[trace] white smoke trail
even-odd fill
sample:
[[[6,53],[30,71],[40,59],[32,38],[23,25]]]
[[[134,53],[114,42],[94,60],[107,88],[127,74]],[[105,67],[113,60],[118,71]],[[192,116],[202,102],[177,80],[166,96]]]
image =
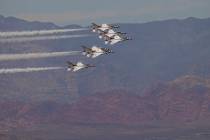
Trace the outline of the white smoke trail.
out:
[[[21,73],[32,72],[45,71],[52,70],[56,70],[65,69],[62,67],[29,67],[27,68],[18,68],[4,69],[0,69],[0,74],[8,74]]]
[[[83,35],[70,35],[54,36],[42,36],[32,37],[28,37],[12,38],[2,38],[0,39],[0,43],[8,43],[17,42],[15,43],[22,42],[34,41],[43,40],[54,40],[61,39],[74,38],[87,37],[92,35],[85,34]]]
[[[89,30],[86,28],[81,28],[79,29],[61,29],[45,30],[38,30],[26,31],[22,31],[6,32],[0,32],[0,37],[13,37],[24,36],[28,36],[41,35],[56,34],[60,33],[73,32],[78,31]]]
[[[55,52],[39,53],[33,53],[17,54],[1,54],[0,57],[0,61],[18,60],[27,59],[45,58],[54,57],[64,56],[77,55],[81,53],[81,51],[69,51],[65,52]]]

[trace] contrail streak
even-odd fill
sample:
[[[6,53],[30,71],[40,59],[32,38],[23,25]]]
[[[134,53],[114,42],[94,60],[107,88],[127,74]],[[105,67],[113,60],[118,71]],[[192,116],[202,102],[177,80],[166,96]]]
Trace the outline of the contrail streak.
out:
[[[26,68],[18,68],[4,69],[0,69],[0,74],[9,74],[20,73],[33,72],[44,71],[53,70],[57,70],[64,69],[64,67],[28,67]]]
[[[77,55],[81,53],[81,51],[70,51],[66,52],[55,52],[39,53],[33,53],[17,54],[1,54],[0,57],[0,61],[18,60],[27,59],[45,58],[54,57],[64,56]]]
[[[45,30],[38,30],[26,31],[22,31],[6,32],[0,32],[0,37],[13,37],[24,36],[28,36],[41,35],[56,34],[61,33],[72,32],[79,31],[88,30],[88,28],[81,28],[79,29],[61,29]]]
[[[82,35],[70,35],[54,36],[42,36],[32,37],[28,37],[12,38],[2,38],[0,39],[0,43],[4,43],[19,42],[26,42],[31,41],[46,40],[54,40],[61,39],[74,38],[87,37],[92,35],[86,34]]]

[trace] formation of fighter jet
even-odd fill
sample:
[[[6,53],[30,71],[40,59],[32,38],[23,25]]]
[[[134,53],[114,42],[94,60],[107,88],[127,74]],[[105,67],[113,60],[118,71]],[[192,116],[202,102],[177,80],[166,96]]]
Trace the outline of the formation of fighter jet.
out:
[[[91,28],[92,32],[96,32],[99,34],[99,38],[104,40],[106,45],[107,44],[113,45],[119,42],[125,41],[128,40],[132,40],[132,39],[126,36],[126,33],[120,32],[118,32],[113,29],[118,28],[119,28],[119,25],[105,24],[98,25],[94,23],[92,23]],[[113,53],[113,52],[111,49],[107,48],[103,48],[95,46],[91,47],[90,48],[85,46],[81,46],[83,49],[82,54],[86,56],[86,57],[95,58],[101,55]],[[95,67],[95,66],[88,64],[84,64],[81,62],[73,63],[68,61],[68,66],[67,71],[71,71],[75,72],[82,69],[93,67]]]
[[[124,35],[127,33],[118,32],[114,31],[114,28],[119,28],[119,26],[117,25],[112,25],[106,24],[98,25],[94,23],[93,22],[91,27],[93,32],[97,32],[99,33],[99,37],[100,39],[104,39],[106,45],[107,44],[113,45],[119,42],[125,41],[128,40],[132,40],[132,39]]]
[[[110,49],[106,48],[102,48],[95,46],[94,46],[90,48],[86,47],[87,46],[82,46],[83,50],[82,54],[88,57],[95,58],[101,55],[106,54],[112,53],[114,52]]]
[[[95,67],[95,66],[88,64],[84,64],[81,62],[73,63],[69,61],[67,62],[68,66],[67,71],[71,71],[75,72],[81,69],[90,68],[91,67]]]

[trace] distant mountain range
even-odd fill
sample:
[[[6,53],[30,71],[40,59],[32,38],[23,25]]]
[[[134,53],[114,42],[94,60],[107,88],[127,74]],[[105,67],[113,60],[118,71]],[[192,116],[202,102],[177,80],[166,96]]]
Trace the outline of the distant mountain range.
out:
[[[0,31],[13,31],[30,30],[39,30],[46,29],[44,30],[50,29],[67,28],[77,28],[81,26],[77,25],[71,25],[63,27],[58,27],[60,26],[53,24],[55,23],[47,22],[31,21],[32,22],[21,19],[19,19],[15,17],[5,17],[1,15],[0,16]]]
[[[75,56],[58,58],[16,61],[6,61],[0,63],[0,68],[39,66],[62,66],[66,67],[65,61],[81,61],[95,64],[97,68],[77,73],[69,73],[65,71],[47,72],[6,75],[0,75],[1,98],[11,98],[23,100],[45,100],[52,99],[61,101],[66,100],[67,102],[80,96],[100,92],[107,92],[111,90],[120,89],[126,90],[136,94],[142,94],[143,89],[160,82],[164,82],[176,79],[177,77],[184,76],[188,74],[192,74],[204,77],[208,77],[210,73],[210,45],[210,19],[200,19],[191,17],[181,20],[175,20],[157,21],[139,24],[120,24],[120,31],[128,33],[133,39],[132,41],[122,42],[111,48],[116,52],[108,56],[103,56],[93,60],[85,58],[84,56]],[[86,46],[98,45],[102,47],[108,47],[94,33],[93,36],[83,38],[40,41],[21,43],[0,44],[0,53],[16,53],[39,52],[65,51],[74,50],[81,50],[81,45],[88,45]],[[0,16],[0,31],[11,30],[32,30],[47,29],[62,28],[52,23],[30,22],[12,17],[6,17]],[[70,25],[66,27],[81,27],[77,25]],[[72,34],[82,34],[79,31]],[[82,33],[90,33],[88,30]]]
[[[39,22],[37,21],[31,22],[24,20],[13,17],[5,17],[1,15],[0,16],[0,31],[5,31],[22,30],[26,30],[43,29],[50,29],[59,28],[58,26],[54,24],[49,22],[47,23]]]
[[[96,65],[96,68],[83,71],[76,73],[71,73],[64,71],[55,71],[4,75],[0,75],[0,107],[2,111],[0,113],[0,125],[27,125],[31,123],[58,122],[62,121],[66,122],[121,123],[126,124],[139,123],[151,121],[160,121],[191,122],[197,120],[208,119],[210,116],[210,82],[209,78],[210,74],[210,19],[187,18],[182,20],[175,20],[157,21],[139,24],[120,24],[120,31],[128,33],[134,40],[125,42],[112,47],[115,53],[111,55],[102,57],[95,59],[88,59],[83,56],[76,56],[57,58],[0,62],[0,68],[28,67],[43,66],[66,66],[65,62],[68,60],[75,61],[82,61]],[[52,52],[58,51],[81,50],[81,45],[98,45],[102,47],[110,47],[104,45],[103,41],[99,40],[97,36],[89,31],[83,32],[75,32],[75,34],[88,33],[94,36],[84,38],[38,41],[22,43],[0,43],[0,53]],[[60,27],[52,23],[30,22],[12,17],[6,17],[0,16],[0,31],[38,30],[45,29],[68,28],[80,28],[80,25],[71,25],[64,27]]]

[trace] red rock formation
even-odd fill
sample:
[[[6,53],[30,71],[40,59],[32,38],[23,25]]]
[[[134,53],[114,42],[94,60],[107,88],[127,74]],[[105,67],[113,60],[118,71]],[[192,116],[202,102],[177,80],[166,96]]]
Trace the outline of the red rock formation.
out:
[[[178,122],[191,122],[199,120],[210,120],[210,80],[194,76],[185,76],[164,84],[159,84],[147,91],[146,95],[141,96],[128,93],[122,90],[120,91],[112,91],[105,93],[99,93],[82,97],[72,104],[63,104],[52,101],[35,103],[27,103],[3,101],[0,102],[0,122],[1,126],[7,126],[5,123],[9,126],[25,126],[29,124],[42,123],[67,122],[98,123],[114,123],[127,124],[142,123],[156,120]]]

